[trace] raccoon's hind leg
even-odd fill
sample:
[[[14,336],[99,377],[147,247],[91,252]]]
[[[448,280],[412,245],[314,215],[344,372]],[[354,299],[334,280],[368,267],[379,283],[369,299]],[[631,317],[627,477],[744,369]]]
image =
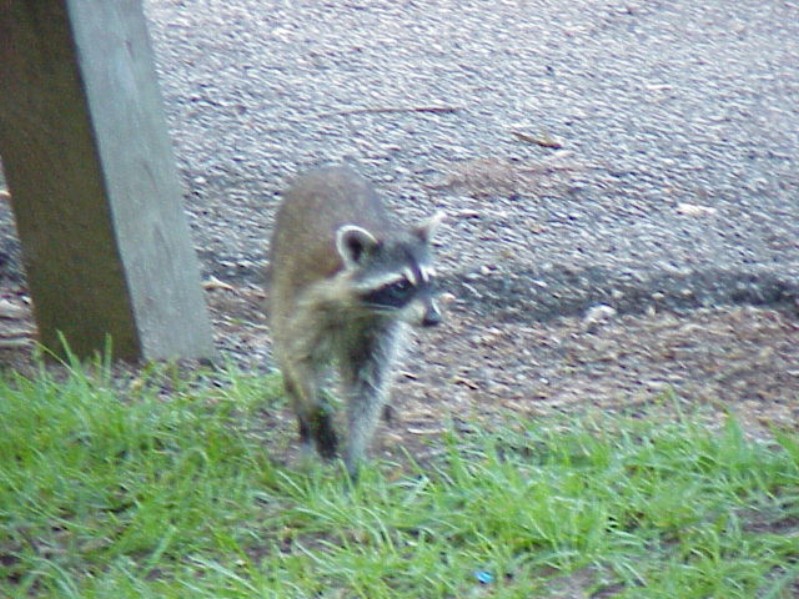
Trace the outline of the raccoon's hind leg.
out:
[[[387,404],[389,387],[391,382],[393,363],[402,337],[400,327],[395,322],[362,338],[358,343],[348,348],[347,354],[340,359],[342,380],[347,391],[348,427],[348,436],[344,459],[347,470],[352,478],[356,478],[359,465],[363,460],[377,424]]]
[[[299,434],[304,453],[309,454],[315,449],[323,459],[333,459],[337,454],[338,440],[333,426],[331,410],[319,393],[319,375],[310,364],[283,369],[284,385],[291,402],[298,421]]]

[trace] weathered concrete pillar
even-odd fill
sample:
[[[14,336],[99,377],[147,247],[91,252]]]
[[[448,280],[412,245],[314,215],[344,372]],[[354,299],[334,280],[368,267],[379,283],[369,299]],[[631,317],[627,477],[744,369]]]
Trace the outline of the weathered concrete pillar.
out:
[[[103,348],[110,334],[116,358],[207,357],[213,353],[209,320],[201,288],[198,265],[180,202],[180,185],[167,132],[154,61],[140,0],[0,0],[0,154],[10,189],[41,341],[49,348],[60,350],[59,331],[78,355],[88,355]]]

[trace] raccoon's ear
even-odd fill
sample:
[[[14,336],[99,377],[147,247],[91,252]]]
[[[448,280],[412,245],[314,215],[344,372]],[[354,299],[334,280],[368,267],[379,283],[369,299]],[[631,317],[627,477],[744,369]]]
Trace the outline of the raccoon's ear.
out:
[[[436,231],[441,223],[446,218],[446,214],[442,211],[438,211],[426,220],[414,227],[413,230],[414,234],[421,240],[426,243],[430,242],[434,236]]]
[[[360,263],[364,256],[379,245],[379,241],[367,230],[355,225],[343,225],[337,230],[336,237],[336,248],[346,267],[351,267]]]

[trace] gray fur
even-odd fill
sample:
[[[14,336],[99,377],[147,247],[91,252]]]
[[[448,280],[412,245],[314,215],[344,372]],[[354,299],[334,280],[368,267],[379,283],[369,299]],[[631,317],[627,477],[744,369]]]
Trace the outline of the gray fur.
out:
[[[428,278],[433,271],[430,240],[443,215],[437,214],[421,225],[406,230],[395,225],[369,184],[347,167],[332,167],[313,171],[298,179],[287,193],[277,215],[270,251],[271,274],[270,313],[276,359],[283,374],[286,391],[298,419],[301,441],[306,451],[315,450],[326,459],[338,455],[338,439],[332,424],[331,408],[325,404],[321,388],[329,364],[337,364],[347,405],[347,441],[344,458],[348,472],[355,477],[388,398],[393,366],[402,344],[403,330],[407,324],[431,326],[441,321]],[[392,288],[387,295],[383,287],[406,281],[413,286],[406,301],[400,291],[398,300]]]

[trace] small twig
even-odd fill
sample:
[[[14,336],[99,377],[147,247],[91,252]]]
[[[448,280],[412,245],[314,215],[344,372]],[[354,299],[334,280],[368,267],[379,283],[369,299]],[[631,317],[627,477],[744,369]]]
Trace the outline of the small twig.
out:
[[[453,113],[462,109],[460,107],[450,106],[412,106],[408,107],[377,107],[355,108],[319,114],[319,118],[325,118],[333,116],[344,116],[362,114],[397,113],[408,112],[417,112],[443,114]]]
[[[221,289],[234,292],[238,291],[235,287],[218,279],[215,276],[211,275],[207,281],[203,282],[203,288],[210,290]]]
[[[522,142],[535,144],[545,148],[558,149],[563,148],[563,142],[545,133],[538,135],[533,135],[522,132],[521,131],[511,130],[510,133]]]

